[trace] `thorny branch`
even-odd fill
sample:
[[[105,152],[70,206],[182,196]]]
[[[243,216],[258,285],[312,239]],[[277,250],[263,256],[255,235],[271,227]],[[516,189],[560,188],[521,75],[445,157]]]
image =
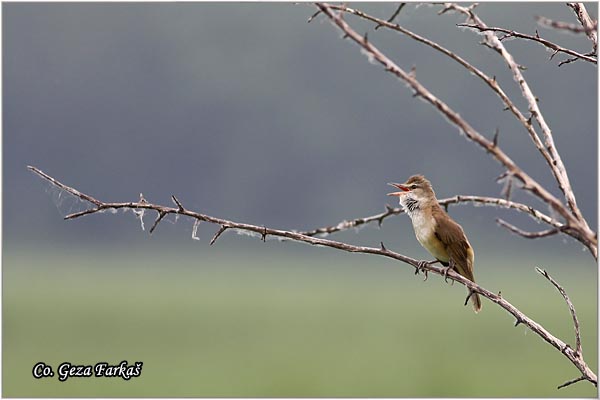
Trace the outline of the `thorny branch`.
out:
[[[483,148],[505,167],[507,171],[501,176],[511,188],[513,178],[523,184],[522,188],[533,193],[564,219],[563,223],[527,205],[510,201],[508,192],[505,199],[476,196],[458,196],[441,200],[442,205],[470,202],[510,208],[526,213],[552,227],[541,232],[526,232],[502,220],[498,220],[499,224],[524,237],[535,238],[564,233],[572,236],[586,245],[593,255],[597,258],[597,238],[579,211],[566,171],[554,144],[552,134],[539,109],[536,98],[531,91],[521,72],[522,66],[518,65],[502,44],[503,39],[510,36],[536,41],[558,52],[596,63],[597,23],[590,18],[582,3],[568,3],[575,12],[585,32],[593,43],[594,53],[580,54],[540,38],[536,31],[535,37],[504,29],[487,27],[473,11],[476,4],[466,7],[453,3],[445,3],[441,13],[452,10],[465,14],[469,23],[463,25],[485,32],[486,44],[501,55],[511,70],[529,106],[530,117],[526,118],[508,97],[496,81],[451,51],[394,23],[394,19],[404,6],[403,2],[388,20],[382,20],[348,7],[317,3],[318,10],[308,21],[323,13],[344,33],[344,38],[349,37],[365,50],[369,57],[383,65],[387,71],[402,79],[419,96],[428,102],[470,139]],[[375,29],[383,27],[400,32],[444,54],[457,62],[481,79],[492,89],[527,130],[535,145],[550,167],[566,199],[567,207],[515,164],[497,145],[497,132],[491,142],[475,130],[453,110],[436,97],[417,81],[415,71],[405,72],[374,46],[367,38],[359,35],[333,9],[352,14],[377,24]],[[149,209],[158,213],[149,233],[154,231],[165,216],[171,214],[188,216],[194,220],[194,238],[199,223],[203,221],[220,226],[209,243],[214,244],[227,229],[242,232],[251,232],[260,236],[264,240],[269,236],[293,240],[319,246],[329,247],[348,252],[379,255],[400,261],[425,271],[444,276],[445,270],[389,250],[381,243],[380,248],[357,246],[314,236],[337,232],[371,222],[376,221],[380,224],[389,216],[400,214],[402,210],[387,206],[383,213],[305,232],[279,230],[221,219],[186,209],[176,197],[171,196],[176,207],[168,207],[149,203],[141,197],[138,202],[115,203],[102,202],[63,184],[34,167],[28,167],[35,173],[61,189],[92,204],[92,208],[65,216],[65,219],[75,219],[83,216],[114,209],[130,209],[138,214]],[[569,307],[573,320],[576,336],[575,350],[554,336],[502,298],[500,294],[495,294],[451,271],[449,277],[467,287],[471,293],[478,293],[500,306],[516,318],[516,325],[523,324],[562,353],[581,372],[581,376],[562,384],[558,389],[586,379],[597,386],[597,376],[589,368],[583,359],[578,320],[573,305],[563,288],[544,271],[536,269],[560,291]],[[576,32],[575,28],[539,18],[538,21],[559,29],[567,29]],[[543,144],[532,124],[534,117],[546,139]],[[505,33],[504,37],[498,38],[493,32]]]
[[[495,77],[490,77],[458,55],[442,46],[397,24],[393,24],[389,21],[385,21],[365,13],[359,10],[342,6],[330,5],[332,9],[352,14],[369,21],[377,23],[377,27],[384,27],[401,33],[440,52],[454,60],[483,81],[497,94],[505,105],[506,109],[511,111],[528,132],[537,149],[545,159],[549,166],[552,166],[552,160],[550,155],[544,146],[533,126],[530,119],[526,118],[506,94],[497,81]],[[492,144],[497,145],[496,140]]]
[[[463,133],[470,140],[482,147],[506,168],[509,176],[520,181],[523,189],[529,191],[551,207],[555,211],[564,218],[570,230],[574,232],[573,236],[583,243],[589,249],[593,256],[597,259],[597,237],[580,214],[563,164],[554,145],[551,132],[547,126],[538,108],[534,96],[530,110],[540,125],[545,127],[546,147],[552,160],[551,166],[561,188],[567,197],[567,207],[523,170],[515,164],[513,160],[497,146],[495,142],[489,140],[479,133],[465,120],[445,103],[435,96],[417,80],[415,74],[407,72],[399,67],[368,40],[366,36],[361,36],[348,25],[339,14],[335,13],[335,7],[325,3],[315,3],[319,10],[323,13],[341,30],[364,50],[372,60],[384,66],[385,70],[400,78],[414,91],[414,95],[421,97],[435,108]],[[492,33],[485,33],[492,36],[488,39],[496,48],[501,50],[509,62],[509,67],[517,70],[516,74],[520,77],[519,83],[529,101],[529,96],[533,96],[518,67],[497,37]],[[452,3],[445,3],[447,9],[459,10],[468,14],[472,20],[480,26],[485,26],[472,12],[472,7],[462,7]]]
[[[369,21],[377,23],[377,27],[383,26],[390,29],[401,33],[440,52],[454,60],[483,81],[497,94],[506,106],[526,129],[535,146],[543,157],[551,170],[555,170],[555,166],[552,157],[540,139],[531,121],[531,117],[526,118],[506,94],[494,77],[490,77],[455,53],[434,42],[415,33],[397,24],[393,24],[388,21],[384,21],[358,10],[343,6],[329,5],[332,9],[352,14]],[[495,147],[497,144],[497,133],[492,143]],[[559,174],[557,170],[554,174],[558,179]],[[507,184],[511,185],[513,181],[509,180]],[[473,6],[467,9],[472,10]],[[317,13],[322,12],[319,9]]]
[[[195,227],[201,221],[221,226],[211,241],[212,245],[226,229],[232,229],[244,232],[250,232],[260,235],[263,240],[268,236],[283,238],[318,246],[324,246],[348,252],[377,255],[400,261],[413,267],[417,270],[422,269],[426,272],[448,277],[468,288],[471,293],[477,293],[495,303],[512,315],[517,321],[516,325],[523,324],[540,337],[563,354],[582,374],[582,380],[587,380],[597,386],[597,377],[585,362],[582,355],[580,342],[578,342],[577,350],[573,350],[570,346],[554,336],[541,325],[526,315],[501,296],[490,291],[452,271],[448,271],[444,268],[434,266],[432,262],[424,262],[387,249],[381,242],[380,248],[352,245],[337,241],[309,236],[292,231],[273,229],[262,226],[240,223],[207,215],[186,209],[176,197],[172,196],[176,207],[169,207],[155,204],[148,202],[142,198],[136,202],[104,202],[96,199],[62,183],[35,167],[29,166],[30,170],[56,187],[92,204],[92,207],[85,211],[68,215],[63,218],[67,220],[114,209],[147,210],[155,211],[159,216],[171,214],[187,216],[195,220]],[[544,276],[548,279],[559,289],[558,285],[546,272]],[[567,301],[574,315],[575,311],[569,300]],[[566,293],[560,288],[561,293],[567,300]],[[163,219],[158,217],[155,226]],[[577,322],[576,328],[578,332],[579,326]]]
[[[548,40],[541,38],[536,31],[536,36],[532,36],[504,28],[494,27],[484,27],[474,24],[463,23],[465,24],[458,24],[457,26],[472,28],[482,32],[498,32],[506,34],[498,39],[501,41],[511,37],[524,39],[537,42],[554,51],[554,52],[551,58],[558,53],[561,52],[592,63],[597,64],[597,58],[592,57],[560,46]]]
[[[569,308],[573,321],[575,333],[576,343],[575,356],[579,358],[583,358],[583,354],[581,342],[580,326],[574,306],[563,287],[549,275],[547,271],[541,269],[536,267],[536,271],[546,278],[553,284],[563,297]],[[559,389],[568,386],[572,384],[580,381],[586,379],[585,375],[569,381],[557,387]]]
[[[558,183],[559,187],[564,194],[568,207],[568,211],[559,201],[560,205],[553,203],[557,198],[541,198],[566,219],[569,225],[577,229],[582,237],[582,241],[590,250],[593,255],[597,260],[597,238],[595,233],[591,230],[577,205],[576,200],[566,169],[554,142],[552,131],[546,122],[538,105],[537,97],[533,93],[522,73],[520,67],[496,35],[492,32],[484,32],[486,40],[484,43],[501,55],[512,72],[514,79],[518,84],[524,97],[528,104],[531,115],[538,123],[544,135],[546,148],[550,154],[552,162],[549,166]],[[454,10],[467,16],[467,20],[481,28],[489,28],[473,11],[473,7],[464,7],[454,3],[444,3],[444,10]],[[526,189],[528,184],[523,182]]]
[[[580,327],[579,323],[574,306],[568,296],[566,292],[548,273],[548,272],[539,268],[536,268],[536,271],[541,274],[553,284],[563,297],[568,306],[573,320],[575,332],[576,342],[576,354],[581,355],[582,353],[581,337],[580,332]]]
[[[561,232],[561,230],[557,228],[552,228],[545,230],[537,232],[531,232],[525,231],[501,219],[497,218],[496,220],[497,224],[506,228],[512,232],[521,236],[525,238],[535,239],[536,238],[541,238],[551,236],[557,234]]]
[[[496,207],[513,209],[526,214],[539,221],[548,224],[561,231],[565,229],[565,225],[557,221],[528,205],[499,198],[480,196],[458,195],[452,197],[439,200],[440,205],[447,207],[454,204],[471,203]],[[402,214],[404,211],[400,208],[394,208],[387,205],[384,212],[366,217],[357,218],[343,221],[335,225],[322,227],[302,232],[301,233],[308,236],[323,235],[332,234],[354,228],[373,222],[377,222],[380,227],[385,219],[391,216]]]
[[[400,5],[398,7],[392,15],[386,22],[390,23],[394,21],[394,20],[405,6],[406,6],[406,3],[400,3]],[[375,27],[375,31],[376,30],[383,26],[385,26],[381,24],[379,24]]]

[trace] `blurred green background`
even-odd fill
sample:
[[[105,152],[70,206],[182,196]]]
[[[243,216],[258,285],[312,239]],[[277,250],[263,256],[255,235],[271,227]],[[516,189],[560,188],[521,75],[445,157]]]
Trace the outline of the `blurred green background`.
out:
[[[432,277],[425,283],[406,265],[371,256],[345,255],[326,249],[312,248],[311,252],[299,253],[295,244],[240,238],[253,244],[243,252],[230,253],[232,237],[225,234],[213,248],[201,243],[194,251],[166,247],[153,251],[151,242],[113,253],[98,249],[62,251],[11,248],[4,252],[3,397],[207,396],[214,397],[356,397],[514,397],[596,397],[598,392],[591,384],[583,382],[558,391],[555,387],[579,373],[564,357],[523,326],[513,327],[513,318],[487,301],[478,316],[462,304],[465,294],[463,286],[444,284],[440,278]],[[559,293],[522,260],[505,257],[478,263],[479,281],[492,291],[502,290],[503,296],[559,337],[572,345],[574,336],[569,312]],[[597,371],[597,273],[589,263],[548,271],[565,286],[577,308],[582,326],[583,349],[590,367]],[[55,378],[36,380],[31,375],[32,366],[40,360],[56,368],[62,361],[90,365],[102,361],[117,364],[123,360],[144,362],[142,375],[131,380],[71,378],[63,384]],[[570,261],[553,259],[552,264]]]

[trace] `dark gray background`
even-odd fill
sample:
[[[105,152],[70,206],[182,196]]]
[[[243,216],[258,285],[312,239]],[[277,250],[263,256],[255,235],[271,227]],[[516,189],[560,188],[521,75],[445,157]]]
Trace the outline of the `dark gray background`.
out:
[[[149,240],[131,214],[95,216],[64,223],[60,215],[78,208],[56,199],[58,195],[25,168],[33,164],[66,183],[106,201],[136,200],[142,191],[149,201],[168,204],[171,193],[177,195],[188,208],[235,220],[281,228],[307,229],[381,211],[386,201],[387,181],[401,181],[415,172],[429,176],[440,198],[460,194],[499,195],[501,188],[493,179],[503,171],[487,154],[465,139],[427,104],[413,98],[403,84],[373,64],[322,17],[308,25],[305,21],[316,9],[307,4],[150,4],[4,3],[3,12],[4,243],[28,247],[92,245],[127,246],[136,243],[199,245],[190,239],[191,223],[163,224]],[[515,40],[504,42],[519,63],[528,67],[524,74],[536,95],[566,165],[582,211],[595,228],[597,219],[597,66],[581,61],[558,68],[557,59],[548,62],[549,51],[534,43]],[[378,31],[350,16],[346,17],[361,33],[369,29],[371,42],[385,50],[404,69],[416,66],[418,79],[488,137],[499,127],[501,147],[520,165],[558,196],[559,190],[524,130],[483,83],[446,57],[397,33]],[[489,74],[494,75],[523,112],[527,107],[504,62],[493,52],[477,43],[482,39],[475,33],[454,26],[465,19],[457,15],[436,15],[440,7],[407,5],[397,22],[450,48]],[[476,248],[487,248],[499,254],[520,249],[581,255],[581,245],[560,237],[527,242],[494,225],[496,215],[528,229],[544,229],[522,215],[493,209],[464,206],[451,209],[451,214],[463,224]],[[576,23],[574,13],[562,3],[485,3],[476,10],[487,24],[534,34],[536,14]],[[350,233],[342,239],[371,245],[381,239],[421,257],[407,220],[395,219],[378,231],[368,228],[361,237]],[[584,53],[591,47],[584,35],[561,34],[538,26],[541,36]],[[389,17],[396,4],[354,5],[378,16]],[[220,246],[246,245],[252,239],[227,237]],[[204,246],[213,232],[204,226],[200,232]],[[518,192],[513,198],[547,208]],[[591,3],[589,10],[596,17],[597,6]]]

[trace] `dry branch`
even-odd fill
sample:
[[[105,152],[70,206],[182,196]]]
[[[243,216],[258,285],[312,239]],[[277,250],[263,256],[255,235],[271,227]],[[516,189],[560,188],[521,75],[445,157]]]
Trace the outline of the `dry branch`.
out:
[[[533,93],[522,73],[520,66],[506,49],[494,32],[484,32],[486,44],[500,54],[512,72],[515,80],[518,84],[524,98],[528,102],[530,112],[537,122],[541,129],[545,139],[545,146],[549,153],[552,161],[549,166],[558,183],[559,187],[564,194],[568,209],[567,211],[562,204],[554,204],[555,198],[539,197],[567,220],[567,225],[578,231],[579,239],[591,252],[597,260],[597,240],[596,233],[591,229],[579,209],[566,169],[554,142],[552,131],[546,122],[538,105],[537,97]],[[474,12],[472,7],[464,7],[454,3],[444,3],[444,10],[454,10],[467,16],[467,20],[480,28],[489,28]],[[526,189],[528,184],[523,182]]]
[[[557,228],[553,228],[541,231],[535,232],[531,232],[525,231],[503,220],[498,218],[496,220],[497,224],[506,228],[512,232],[525,238],[533,239],[538,238],[543,238],[557,234],[562,231]]]
[[[506,34],[498,39],[501,41],[511,37],[524,39],[536,42],[554,51],[553,55],[559,52],[571,55],[576,58],[596,64],[598,59],[560,46],[548,40],[541,38],[539,35],[533,36],[525,34],[512,30],[496,27],[483,27],[476,24],[469,24],[466,23],[462,24],[457,24],[457,26],[472,28],[482,32],[498,32]]]
[[[342,6],[331,5],[332,9],[352,14],[369,21],[377,23],[377,27],[385,27],[403,34],[438,51],[454,60],[483,81],[488,85],[492,91],[497,94],[505,105],[506,109],[511,111],[528,132],[537,149],[547,162],[550,167],[552,164],[552,160],[550,155],[544,146],[533,126],[530,119],[526,118],[506,94],[494,77],[490,77],[467,61],[453,52],[433,41],[417,34],[397,24],[393,24],[375,17],[356,9]],[[495,146],[496,141],[492,142]]]
[[[481,79],[499,96],[506,106],[524,126],[537,149],[543,157],[556,179],[567,200],[568,205],[578,223],[580,232],[577,236],[590,250],[593,256],[597,259],[597,239],[578,209],[575,199],[566,171],[554,144],[551,132],[545,123],[537,105],[537,101],[529,89],[520,71],[520,66],[515,62],[499,40],[492,33],[490,39],[495,45],[500,44],[495,48],[507,59],[512,60],[509,64],[526,97],[530,101],[530,109],[531,115],[528,119],[522,114],[498,84],[495,77],[491,78],[455,53],[432,41],[396,24],[391,23],[372,16],[361,11],[344,6],[330,5],[332,9],[355,15],[363,19],[377,23],[377,28],[382,26],[401,33],[438,51],[454,60]],[[473,20],[478,22],[478,28],[485,25],[471,12],[477,4],[467,7],[461,7],[451,3],[445,3],[445,7],[440,13],[451,10],[462,12],[473,16]],[[540,125],[547,141],[543,144],[531,122],[534,115],[541,120]],[[573,61],[572,58],[561,62],[559,66]],[[508,189],[512,187],[512,180],[508,180]],[[496,147],[497,141],[495,135],[492,144]],[[507,190],[507,197],[511,192]],[[531,106],[532,97],[534,106]]]
[[[584,4],[582,3],[567,3],[568,6],[573,9],[586,34],[592,43],[592,52],[596,54],[597,48],[597,21],[595,21],[590,17]]]
[[[541,222],[551,225],[556,229],[563,230],[565,225],[528,205],[499,198],[481,196],[459,195],[451,197],[439,200],[440,205],[447,207],[450,205],[454,205],[466,203],[472,203],[480,205],[512,209],[524,213]],[[404,211],[400,208],[394,208],[387,205],[384,212],[366,217],[357,218],[349,220],[345,220],[335,225],[327,226],[301,232],[303,234],[309,236],[332,234],[361,226],[375,221],[380,226],[386,218],[396,215],[401,215]]]
[[[399,14],[406,4],[407,3],[400,3],[398,7],[388,20],[385,22],[392,23],[393,21]],[[379,24],[374,28],[376,30],[380,28],[385,25]]]
[[[186,209],[179,200],[172,196],[173,200],[177,207],[169,207],[150,203],[142,198],[136,202],[103,202],[70,187],[58,181],[37,168],[29,166],[30,170],[56,187],[92,204],[92,207],[85,212],[81,212],[65,216],[66,221],[112,209],[152,210],[161,215],[173,214],[187,216],[195,220],[195,226],[202,221],[221,226],[211,241],[212,245],[224,230],[231,229],[258,234],[264,239],[268,236],[283,238],[318,246],[324,246],[348,252],[378,255],[403,262],[413,267],[418,271],[419,269],[442,276],[447,276],[468,288],[470,292],[477,293],[495,303],[512,315],[519,324],[523,324],[560,352],[579,369],[585,379],[597,386],[597,377],[584,361],[581,351],[577,352],[561,340],[554,336],[541,325],[523,313],[501,296],[490,291],[454,272],[442,267],[435,267],[432,262],[421,261],[387,249],[383,244],[378,248],[352,245],[341,242],[306,235],[292,231],[273,229],[266,227],[236,222],[211,216]],[[163,218],[157,218],[156,226]],[[545,275],[556,286],[553,280]],[[577,322],[576,329],[580,327]]]
[[[587,224],[578,207],[564,166],[554,143],[551,130],[546,123],[537,104],[537,100],[531,91],[521,72],[521,68],[501,42],[505,37],[515,37],[535,41],[551,49],[556,53],[560,52],[597,64],[596,54],[581,54],[540,38],[501,28],[488,28],[473,11],[476,4],[466,7],[453,3],[445,3],[440,13],[452,10],[466,14],[469,24],[461,24],[485,33],[486,44],[501,55],[511,70],[529,107],[530,117],[526,118],[495,80],[453,52],[392,22],[406,3],[401,3],[392,16],[386,21],[348,7],[316,3],[318,9],[308,22],[322,13],[348,37],[358,44],[372,60],[384,66],[386,70],[402,80],[414,91],[414,95],[422,98],[460,130],[469,139],[490,153],[507,170],[499,179],[505,179],[509,188],[506,199],[478,196],[457,196],[439,201],[444,206],[469,202],[509,208],[529,214],[534,218],[549,225],[550,229],[538,232],[526,232],[502,220],[497,220],[499,224],[524,237],[536,239],[564,232],[585,244],[597,259],[597,237]],[[527,130],[533,142],[548,164],[566,200],[564,204],[514,163],[498,146],[498,133],[490,141],[474,129],[470,124],[416,80],[416,71],[405,72],[369,41],[366,35],[360,36],[343,20],[343,13],[349,13],[376,23],[375,29],[383,27],[402,33],[450,57],[486,83],[500,98]],[[145,210],[155,211],[157,215],[149,233],[154,231],[167,214],[186,215],[194,220],[193,238],[197,240],[196,231],[201,221],[220,226],[209,243],[214,244],[227,229],[242,232],[251,232],[265,240],[270,236],[353,253],[373,254],[400,261],[414,267],[416,273],[423,269],[426,278],[429,272],[442,276],[446,275],[469,289],[469,294],[478,293],[510,313],[516,320],[515,326],[523,324],[560,352],[581,372],[581,376],[562,384],[558,389],[586,379],[597,386],[597,376],[583,360],[579,323],[573,304],[562,287],[545,270],[536,269],[557,288],[567,303],[572,316],[576,339],[575,349],[554,336],[503,298],[500,293],[495,294],[454,272],[434,266],[432,262],[420,261],[387,249],[382,242],[380,247],[357,246],[314,236],[338,232],[375,221],[381,224],[388,217],[402,213],[400,209],[386,206],[386,212],[304,232],[280,230],[218,218],[186,209],[176,197],[171,196],[176,208],[149,203],[141,196],[139,201],[118,203],[103,202],[63,184],[33,166],[28,168],[54,186],[92,204],[89,209],[67,215],[64,219],[73,219],[113,209],[129,209],[143,216]],[[527,205],[510,201],[509,194],[513,179],[522,184],[522,189],[529,191],[549,206],[552,211],[564,218],[564,223]],[[596,21],[592,21],[582,3],[568,3],[576,12],[584,30],[597,49]],[[533,127],[532,118],[537,121],[545,139],[544,144]],[[506,33],[499,39],[494,32]],[[560,64],[571,62],[571,58]]]
[[[557,21],[546,17],[540,16],[536,16],[535,18],[538,23],[541,26],[554,29],[568,31],[577,34],[581,33],[585,33],[587,31],[582,26],[562,21]],[[597,23],[594,25],[597,26]]]
[[[345,37],[349,37],[360,46],[368,54],[369,58],[381,64],[385,69],[405,82],[414,92],[414,96],[419,96],[429,103],[462,132],[470,140],[482,147],[507,169],[509,175],[519,180],[522,184],[522,188],[530,192],[539,198],[565,219],[567,225],[572,229],[577,230],[577,238],[589,249],[593,256],[597,259],[597,239],[594,232],[590,230],[585,220],[580,221],[577,216],[582,214],[573,212],[523,170],[515,164],[513,160],[496,145],[478,132],[465,120],[445,103],[436,97],[417,80],[414,73],[408,73],[399,67],[368,40],[356,32],[341,18],[341,14],[335,13],[334,7],[324,3],[315,3],[319,10],[330,18],[334,25],[344,32]],[[557,156],[553,155],[553,141],[551,146],[547,143],[547,147],[550,152],[558,179],[562,181],[566,180],[566,185],[563,192],[572,194],[562,163],[558,163]],[[453,8],[458,7],[472,13],[472,8],[466,8],[458,6],[453,3],[449,3],[448,7]],[[572,210],[578,210],[573,196],[573,204],[569,203]],[[490,35],[504,48],[492,32]],[[544,120],[540,115],[539,120]],[[512,61],[512,56],[508,55]]]
[[[580,327],[578,319],[575,308],[572,302],[563,287],[555,280],[549,275],[547,271],[541,269],[536,267],[536,271],[550,281],[560,293],[563,297],[568,307],[573,320],[576,341],[575,356],[582,359],[583,357],[583,353],[581,341]],[[582,376],[566,382],[558,387],[558,389],[568,386],[572,384],[580,381],[586,379],[585,376]]]

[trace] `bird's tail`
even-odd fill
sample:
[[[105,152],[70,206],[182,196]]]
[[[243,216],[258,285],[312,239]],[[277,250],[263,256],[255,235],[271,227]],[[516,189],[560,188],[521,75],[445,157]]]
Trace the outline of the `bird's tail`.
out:
[[[480,297],[477,293],[473,293],[471,296],[471,299],[474,311],[477,313],[481,310],[482,306],[481,299],[480,301]]]

